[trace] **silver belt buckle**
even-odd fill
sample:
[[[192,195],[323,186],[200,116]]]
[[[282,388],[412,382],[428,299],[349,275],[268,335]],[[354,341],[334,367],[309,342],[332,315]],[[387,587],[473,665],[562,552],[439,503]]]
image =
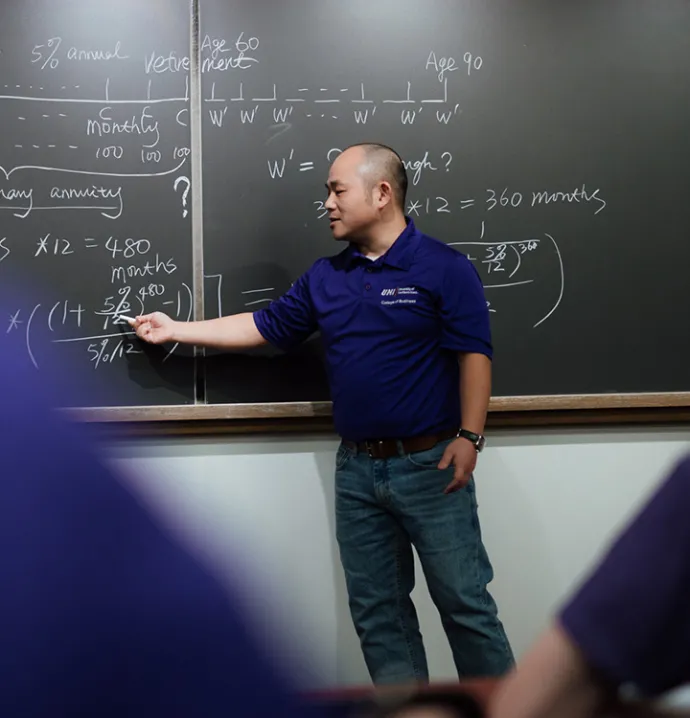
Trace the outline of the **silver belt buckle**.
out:
[[[367,452],[368,456],[371,458],[375,458],[372,453],[373,446],[376,444],[381,445],[383,444],[383,440],[379,440],[375,442],[371,442],[367,440],[366,442],[365,440],[365,445]]]

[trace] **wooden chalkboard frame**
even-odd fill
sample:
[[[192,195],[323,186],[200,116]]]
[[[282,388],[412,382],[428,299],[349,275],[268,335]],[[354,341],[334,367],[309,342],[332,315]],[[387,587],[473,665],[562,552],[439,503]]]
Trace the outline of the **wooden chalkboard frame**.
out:
[[[177,434],[275,433],[301,431],[333,431],[331,402],[300,402],[295,403],[227,404],[206,404],[171,406],[83,408],[66,409],[68,415],[78,420],[102,424],[115,433],[152,435]],[[487,424],[491,427],[512,426],[539,426],[562,425],[679,423],[690,422],[690,392],[671,392],[667,393],[637,393],[496,397],[491,400]]]

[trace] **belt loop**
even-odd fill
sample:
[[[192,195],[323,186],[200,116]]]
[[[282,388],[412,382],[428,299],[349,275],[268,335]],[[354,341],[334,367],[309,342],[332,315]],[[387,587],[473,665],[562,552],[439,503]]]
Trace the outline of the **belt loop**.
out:
[[[401,440],[396,440],[396,445],[398,452],[399,457],[404,457],[406,454],[404,447],[403,441]]]

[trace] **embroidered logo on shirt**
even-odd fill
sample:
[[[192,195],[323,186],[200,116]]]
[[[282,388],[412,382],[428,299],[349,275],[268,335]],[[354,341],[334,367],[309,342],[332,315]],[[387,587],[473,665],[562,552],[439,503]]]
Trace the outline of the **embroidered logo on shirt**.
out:
[[[382,296],[388,296],[411,295],[418,295],[418,290],[414,287],[398,287],[394,288],[387,288],[382,290],[381,293]]]
[[[383,305],[406,304],[415,304],[417,300],[415,298],[419,291],[414,287],[397,287],[395,288],[388,288],[382,289],[381,294],[382,297],[390,297],[395,299],[390,300],[382,299],[381,304]]]

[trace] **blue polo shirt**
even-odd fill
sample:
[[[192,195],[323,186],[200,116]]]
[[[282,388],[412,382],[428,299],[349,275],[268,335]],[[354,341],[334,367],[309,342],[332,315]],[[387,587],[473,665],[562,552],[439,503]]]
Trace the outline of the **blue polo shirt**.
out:
[[[258,330],[269,343],[287,351],[319,330],[324,345],[336,431],[346,439],[356,441],[379,438],[404,438],[428,434],[461,425],[460,409],[458,352],[472,352],[492,356],[489,316],[481,281],[472,263],[455,249],[418,231],[409,217],[406,228],[385,254],[374,261],[362,256],[352,244],[336,256],[319,259],[298,279],[287,293],[253,315]]]

